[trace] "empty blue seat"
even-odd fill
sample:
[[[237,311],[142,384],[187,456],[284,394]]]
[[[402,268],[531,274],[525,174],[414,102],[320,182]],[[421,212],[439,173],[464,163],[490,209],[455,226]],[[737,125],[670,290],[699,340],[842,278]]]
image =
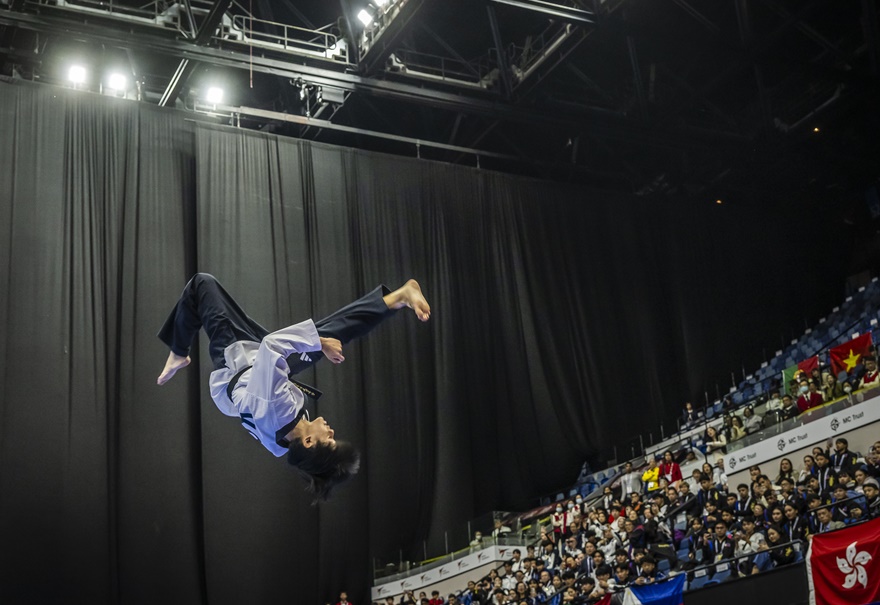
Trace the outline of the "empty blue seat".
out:
[[[702,588],[709,580],[708,570],[698,570],[694,572],[694,577],[688,584],[688,590],[694,590]]]

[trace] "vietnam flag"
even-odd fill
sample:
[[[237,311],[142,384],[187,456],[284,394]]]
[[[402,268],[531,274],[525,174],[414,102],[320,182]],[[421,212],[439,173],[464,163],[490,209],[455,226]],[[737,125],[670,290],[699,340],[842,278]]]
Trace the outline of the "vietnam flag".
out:
[[[817,355],[789,367],[783,370],[782,375],[784,388],[791,396],[796,394],[789,389],[789,383],[798,373],[803,372],[809,376],[813,369],[819,368],[819,359]]]
[[[873,351],[872,333],[868,332],[848,342],[831,349],[829,352],[832,370],[835,375],[839,374],[841,371],[845,371],[849,374],[857,365],[861,363],[861,359],[866,355],[872,355]]]
[[[811,605],[864,605],[880,603],[880,518],[868,522],[824,534],[817,534],[812,538],[806,560]]]

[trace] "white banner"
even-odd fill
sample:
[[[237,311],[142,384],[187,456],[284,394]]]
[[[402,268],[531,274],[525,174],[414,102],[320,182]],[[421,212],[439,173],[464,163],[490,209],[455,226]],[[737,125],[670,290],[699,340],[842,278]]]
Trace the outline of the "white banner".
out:
[[[437,583],[491,564],[500,564],[504,561],[511,559],[513,548],[524,548],[515,546],[500,546],[494,545],[466,555],[461,558],[412,576],[383,583],[373,587],[371,593],[371,600],[375,601],[384,599],[390,596],[394,597],[402,594],[407,591],[418,591],[423,590]]]
[[[876,400],[872,398],[859,405],[845,409],[775,436],[768,437],[760,442],[728,454],[725,458],[726,470],[729,475],[750,466],[763,463],[783,455],[787,452],[825,441],[831,435],[843,433],[868,424],[880,420],[880,406]]]

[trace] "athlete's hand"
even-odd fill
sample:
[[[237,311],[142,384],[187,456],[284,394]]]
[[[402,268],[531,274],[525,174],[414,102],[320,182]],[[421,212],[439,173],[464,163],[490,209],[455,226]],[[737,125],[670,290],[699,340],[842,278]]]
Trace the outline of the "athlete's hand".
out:
[[[342,343],[337,339],[320,337],[320,340],[322,351],[327,359],[336,364],[342,363],[345,359],[342,353]]]

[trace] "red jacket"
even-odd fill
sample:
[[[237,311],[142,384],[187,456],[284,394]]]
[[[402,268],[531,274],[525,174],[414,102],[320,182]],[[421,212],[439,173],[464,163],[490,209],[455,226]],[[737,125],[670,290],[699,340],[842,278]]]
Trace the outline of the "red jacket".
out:
[[[682,475],[680,467],[677,463],[673,462],[668,464],[664,462],[660,464],[660,477],[667,477],[670,484],[682,480]]]
[[[823,397],[817,392],[813,393],[809,392],[808,393],[800,396],[797,401],[797,406],[801,413],[802,413],[812,408],[820,406],[824,403]]]

